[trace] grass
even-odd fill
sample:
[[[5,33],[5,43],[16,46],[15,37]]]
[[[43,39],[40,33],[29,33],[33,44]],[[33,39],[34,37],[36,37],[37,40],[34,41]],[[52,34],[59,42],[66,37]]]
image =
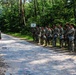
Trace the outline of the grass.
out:
[[[6,34],[19,38],[23,40],[33,41],[31,40],[33,40],[31,35],[23,35],[20,33],[6,33]]]

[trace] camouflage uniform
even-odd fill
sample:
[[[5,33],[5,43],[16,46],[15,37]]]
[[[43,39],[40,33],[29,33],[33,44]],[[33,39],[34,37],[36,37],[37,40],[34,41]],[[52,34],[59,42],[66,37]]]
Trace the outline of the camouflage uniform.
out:
[[[44,41],[45,47],[47,45],[46,40],[47,42],[47,39],[48,27],[45,27],[44,32]]]
[[[41,42],[41,27],[39,27],[39,36],[38,34],[39,41],[39,45]]]
[[[40,42],[42,46],[44,43],[44,39],[45,31],[43,27],[41,29],[41,41]]]
[[[66,46],[69,47],[69,42],[68,33],[70,29],[70,26],[69,25],[71,24],[67,24],[65,27],[64,34],[65,46],[66,48]]]
[[[40,32],[39,27],[36,27],[35,34],[36,42],[39,43],[39,34]]]
[[[60,29],[59,35],[60,43],[60,47],[63,47],[64,39],[63,41],[64,37],[64,32],[63,27],[59,26],[59,31]]]
[[[59,34],[59,30],[55,25],[55,27],[53,31],[53,46],[56,47],[57,39]]]
[[[69,50],[74,51],[74,42],[75,30],[73,26],[70,26],[70,29],[68,33],[69,43]]]
[[[52,36],[52,32],[51,28],[48,28],[46,34],[46,40],[45,45],[50,45],[50,43]]]

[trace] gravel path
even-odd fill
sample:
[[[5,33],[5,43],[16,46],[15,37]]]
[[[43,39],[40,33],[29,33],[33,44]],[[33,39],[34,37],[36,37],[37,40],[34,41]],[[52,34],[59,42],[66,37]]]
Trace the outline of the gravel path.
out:
[[[32,44],[23,40],[21,40],[17,38],[12,37],[4,34],[2,34],[2,40],[0,40],[0,62],[1,64],[2,62],[2,66],[0,63],[0,72],[1,70],[0,74],[1,73],[0,75],[4,72],[1,71],[4,71],[5,75],[76,75],[76,57],[75,55],[71,55],[67,53],[62,53],[64,52],[60,53],[58,52],[53,50],[52,48],[46,49],[48,48],[43,48],[43,47]]]

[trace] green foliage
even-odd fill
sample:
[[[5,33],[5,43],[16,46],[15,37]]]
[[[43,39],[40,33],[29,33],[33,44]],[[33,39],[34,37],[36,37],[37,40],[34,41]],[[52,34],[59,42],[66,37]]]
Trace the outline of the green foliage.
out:
[[[71,0],[69,0],[71,2],[68,2],[68,0],[58,0],[53,0],[55,2],[52,2],[52,0],[46,0],[47,1],[43,0],[37,0],[38,1],[34,2],[36,0],[31,0],[29,3],[25,3],[25,12],[24,17],[25,15],[26,26],[23,26],[23,23],[20,23],[20,19],[23,17],[20,17],[19,8],[18,0],[16,3],[16,0],[15,0],[12,2],[10,2],[10,0],[8,0],[9,2],[9,4],[0,4],[1,9],[2,7],[3,12],[0,17],[0,23],[2,31],[11,32],[20,32],[22,34],[30,34],[29,31],[30,33],[30,28],[29,28],[31,23],[35,22],[37,25],[42,26],[52,25],[62,23],[64,25],[66,22],[75,23],[75,19],[74,10],[73,11],[74,7],[74,2]]]

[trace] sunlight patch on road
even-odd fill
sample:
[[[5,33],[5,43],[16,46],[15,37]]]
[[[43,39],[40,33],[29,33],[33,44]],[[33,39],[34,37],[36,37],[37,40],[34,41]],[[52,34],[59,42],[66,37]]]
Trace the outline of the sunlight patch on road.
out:
[[[49,59],[42,59],[40,60],[36,60],[29,63],[31,64],[35,64],[33,65],[40,64],[41,64],[49,62]]]
[[[3,42],[3,39],[0,43],[0,44],[4,44],[2,43],[7,44],[8,44],[16,42],[15,40],[4,40]]]
[[[8,54],[0,54],[0,56],[6,56]]]

